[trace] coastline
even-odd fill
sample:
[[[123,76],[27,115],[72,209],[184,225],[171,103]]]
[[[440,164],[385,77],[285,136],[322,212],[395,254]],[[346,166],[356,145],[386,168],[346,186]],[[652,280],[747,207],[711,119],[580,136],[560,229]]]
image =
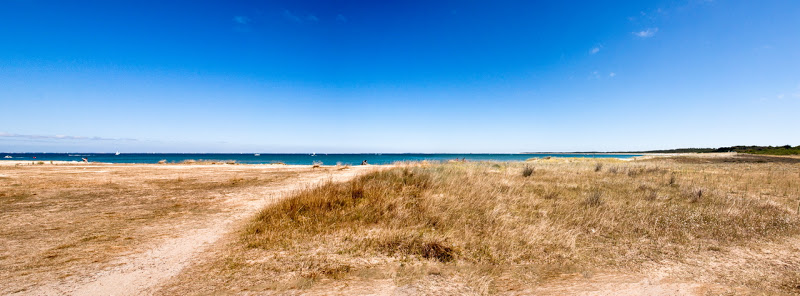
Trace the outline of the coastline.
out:
[[[445,162],[454,160],[471,161],[522,162],[534,157],[545,158],[631,158],[641,156],[640,154],[571,154],[567,153],[547,154],[516,153],[512,154],[410,154],[167,154],[142,154],[126,153],[121,155],[109,154],[101,154],[41,153],[12,153],[6,155],[12,157],[0,159],[6,161],[31,162],[35,163],[52,161],[60,164],[75,163],[80,163],[82,158],[86,158],[93,163],[124,163],[153,164],[165,162],[169,164],[217,164],[221,163],[236,164],[275,164],[298,165],[359,165],[364,162],[373,165],[381,165],[412,162]]]

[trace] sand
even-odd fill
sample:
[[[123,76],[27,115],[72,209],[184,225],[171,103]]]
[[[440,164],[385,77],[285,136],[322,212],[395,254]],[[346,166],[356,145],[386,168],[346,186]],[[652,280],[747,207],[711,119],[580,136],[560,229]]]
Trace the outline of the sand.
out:
[[[169,227],[172,234],[167,238],[153,241],[141,251],[116,258],[106,268],[99,270],[84,270],[83,274],[39,282],[32,287],[9,291],[12,295],[151,295],[161,284],[179,273],[195,259],[196,255],[202,252],[224,235],[234,230],[236,223],[255,214],[266,205],[285,196],[295,190],[327,181],[345,181],[367,171],[378,168],[365,166],[342,169],[325,169],[309,170],[310,166],[280,166],[186,165],[146,165],[68,164],[61,163],[54,165],[35,165],[32,169],[42,168],[47,169],[63,165],[69,166],[71,170],[58,173],[72,176],[83,175],[106,175],[111,170],[124,170],[129,168],[177,171],[216,170],[224,174],[224,170],[264,168],[266,174],[271,171],[306,170],[296,176],[264,187],[259,187],[241,191],[227,197],[224,202],[228,210],[223,213],[209,215],[201,223],[189,223],[185,225],[160,225],[165,228]],[[17,166],[19,162],[3,161],[3,165]],[[11,173],[3,173],[3,178],[10,178]],[[29,161],[18,165],[29,165]],[[91,269],[93,265],[84,268]]]

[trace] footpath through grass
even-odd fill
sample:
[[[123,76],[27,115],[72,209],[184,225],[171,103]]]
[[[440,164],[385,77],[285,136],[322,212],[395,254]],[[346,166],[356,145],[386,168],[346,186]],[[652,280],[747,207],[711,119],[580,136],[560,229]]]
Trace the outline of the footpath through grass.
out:
[[[409,166],[371,173],[347,183],[331,183],[302,191],[262,211],[242,232],[240,243],[216,265],[205,268],[220,269],[227,289],[260,289],[273,290],[307,288],[328,281],[368,279],[390,279],[399,284],[420,281],[434,273],[473,292],[484,293],[526,288],[563,274],[588,273],[599,269],[636,270],[646,263],[682,260],[699,252],[718,252],[730,247],[746,247],[800,234],[800,217],[794,211],[800,191],[797,184],[800,168],[796,164],[776,163],[687,163],[670,160],[630,162],[571,160],[542,160],[528,163],[457,163]],[[723,275],[733,284],[778,291],[799,282],[800,270],[776,269],[757,274]],[[759,285],[759,279],[769,280]]]

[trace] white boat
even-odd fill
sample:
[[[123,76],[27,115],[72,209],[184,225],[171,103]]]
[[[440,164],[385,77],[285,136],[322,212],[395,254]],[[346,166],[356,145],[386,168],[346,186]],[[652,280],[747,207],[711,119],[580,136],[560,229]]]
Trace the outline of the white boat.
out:
[[[120,155],[120,152],[118,151],[114,154],[116,155]]]
[[[312,152],[311,156],[316,156],[316,154]]]
[[[254,156],[261,156],[259,155],[261,154],[258,153],[254,154]]]
[[[8,159],[13,158],[12,156],[8,155],[7,154],[4,158]]]

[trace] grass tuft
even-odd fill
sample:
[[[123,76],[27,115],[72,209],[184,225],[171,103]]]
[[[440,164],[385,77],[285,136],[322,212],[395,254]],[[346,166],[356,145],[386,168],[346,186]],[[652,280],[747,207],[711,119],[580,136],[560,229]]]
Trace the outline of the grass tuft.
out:
[[[590,192],[586,197],[583,203],[586,206],[592,207],[596,207],[602,205],[603,202],[602,193],[598,191],[593,191],[595,192]]]
[[[523,177],[527,177],[531,176],[534,172],[534,168],[530,166],[525,166],[522,171],[522,175]]]

